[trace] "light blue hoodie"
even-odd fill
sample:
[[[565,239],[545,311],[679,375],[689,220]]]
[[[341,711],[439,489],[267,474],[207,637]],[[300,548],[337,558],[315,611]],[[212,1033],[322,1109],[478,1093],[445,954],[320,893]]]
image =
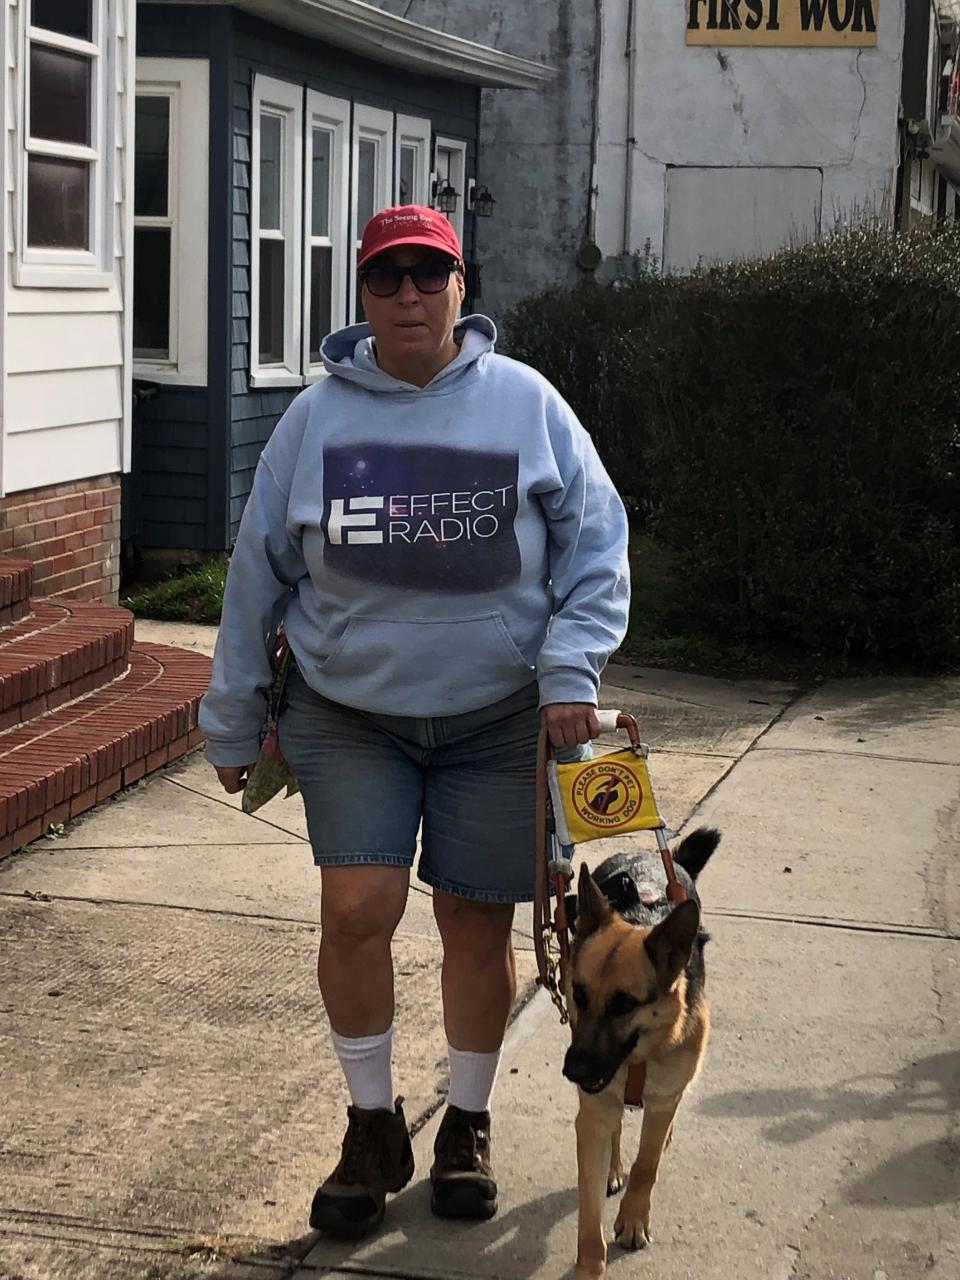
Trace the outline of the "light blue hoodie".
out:
[[[330,334],[321,350],[329,376],[300,394],[277,425],[261,457],[230,564],[211,682],[198,719],[208,739],[207,758],[216,765],[239,766],[255,761],[271,678],[267,640],[281,619],[302,676],[321,695],[355,708],[400,716],[441,717],[487,706],[538,679],[541,702],[596,702],[600,673],[625,634],[628,606],[627,522],[622,504],[584,429],[555,389],[531,368],[492,352],[497,331],[487,317],[470,315],[456,325],[461,354],[421,390],[380,370],[367,324]]]

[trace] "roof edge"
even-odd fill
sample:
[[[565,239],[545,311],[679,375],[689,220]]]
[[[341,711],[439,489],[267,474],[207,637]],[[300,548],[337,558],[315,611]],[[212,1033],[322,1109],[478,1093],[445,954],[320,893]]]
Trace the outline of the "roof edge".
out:
[[[428,75],[433,75],[492,88],[536,89],[552,81],[557,73],[554,68],[393,15],[363,0],[225,0],[229,6],[383,63]],[[217,4],[218,0],[143,0],[147,3]]]

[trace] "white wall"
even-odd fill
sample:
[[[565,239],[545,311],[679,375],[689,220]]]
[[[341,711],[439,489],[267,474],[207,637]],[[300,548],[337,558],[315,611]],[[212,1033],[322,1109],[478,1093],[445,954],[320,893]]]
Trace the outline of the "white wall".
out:
[[[809,193],[822,170],[821,229],[863,208],[893,214],[904,0],[880,0],[877,48],[710,48],[685,45],[686,6],[676,0],[639,0],[634,78],[633,175],[629,200],[626,191],[628,116],[627,3],[604,5],[599,132],[598,243],[607,257],[642,249],[648,240],[655,256],[664,259],[668,187],[680,222],[672,224],[666,249],[680,254],[672,266],[690,266],[690,259],[740,255],[777,246],[795,235],[790,202],[802,191],[796,227],[810,233]],[[787,170],[780,175],[712,174],[711,169]],[[687,183],[667,175],[671,165],[700,169]],[[675,196],[683,186],[685,204],[681,212]],[[734,189],[740,176],[746,181],[744,191]]]
[[[5,0],[1,67],[4,104],[0,166],[4,232],[0,330],[0,409],[3,423],[0,438],[0,492],[6,493],[129,469],[131,352],[130,339],[132,272],[127,193],[132,191],[134,0],[119,0],[112,8],[116,16],[107,49],[106,174],[100,203],[107,230],[108,257],[98,287],[30,287],[18,281],[18,184],[20,167],[24,60],[23,27],[29,0]]]

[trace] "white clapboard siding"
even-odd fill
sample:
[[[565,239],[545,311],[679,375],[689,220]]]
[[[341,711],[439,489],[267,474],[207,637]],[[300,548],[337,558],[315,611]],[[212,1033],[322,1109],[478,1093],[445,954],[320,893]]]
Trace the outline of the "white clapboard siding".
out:
[[[9,317],[5,331],[7,374],[16,374],[40,371],[57,371],[114,366],[122,338],[121,316],[105,312],[89,314],[77,312],[57,315],[19,314]]]
[[[105,178],[101,192],[101,216],[109,230],[110,251],[95,288],[74,278],[63,287],[41,287],[45,281],[27,277],[18,285],[17,185],[23,147],[22,126],[24,81],[23,24],[27,17],[28,0],[4,0],[4,19],[7,24],[6,57],[2,66],[5,126],[0,187],[5,265],[2,276],[0,330],[3,334],[0,395],[2,425],[0,467],[3,494],[129,469],[130,317],[123,310],[131,289],[128,237],[134,78],[131,34],[135,0],[117,0],[105,6],[112,29],[103,63],[110,87],[105,104],[109,122],[104,135]]]
[[[18,287],[10,287],[7,293],[7,314],[51,314],[85,312],[122,312],[122,303],[118,291],[114,288],[92,290],[74,289],[37,289]]]
[[[78,480],[94,474],[117,473],[121,468],[121,420],[81,424],[8,436],[5,442],[4,462],[9,492]],[[92,473],[90,462],[91,454],[96,457],[98,470]]]
[[[121,371],[118,367],[8,374],[5,407],[5,430],[8,439],[15,434],[74,424],[118,419],[122,417]]]

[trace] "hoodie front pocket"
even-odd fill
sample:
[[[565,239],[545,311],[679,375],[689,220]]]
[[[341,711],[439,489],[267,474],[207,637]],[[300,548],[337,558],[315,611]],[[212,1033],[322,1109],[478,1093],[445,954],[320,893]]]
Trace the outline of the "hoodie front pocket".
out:
[[[428,717],[457,714],[496,702],[535,679],[534,667],[527,661],[511,637],[499,612],[467,618],[437,621],[352,615],[334,648],[317,669],[314,683],[325,696],[364,709],[394,715]]]

